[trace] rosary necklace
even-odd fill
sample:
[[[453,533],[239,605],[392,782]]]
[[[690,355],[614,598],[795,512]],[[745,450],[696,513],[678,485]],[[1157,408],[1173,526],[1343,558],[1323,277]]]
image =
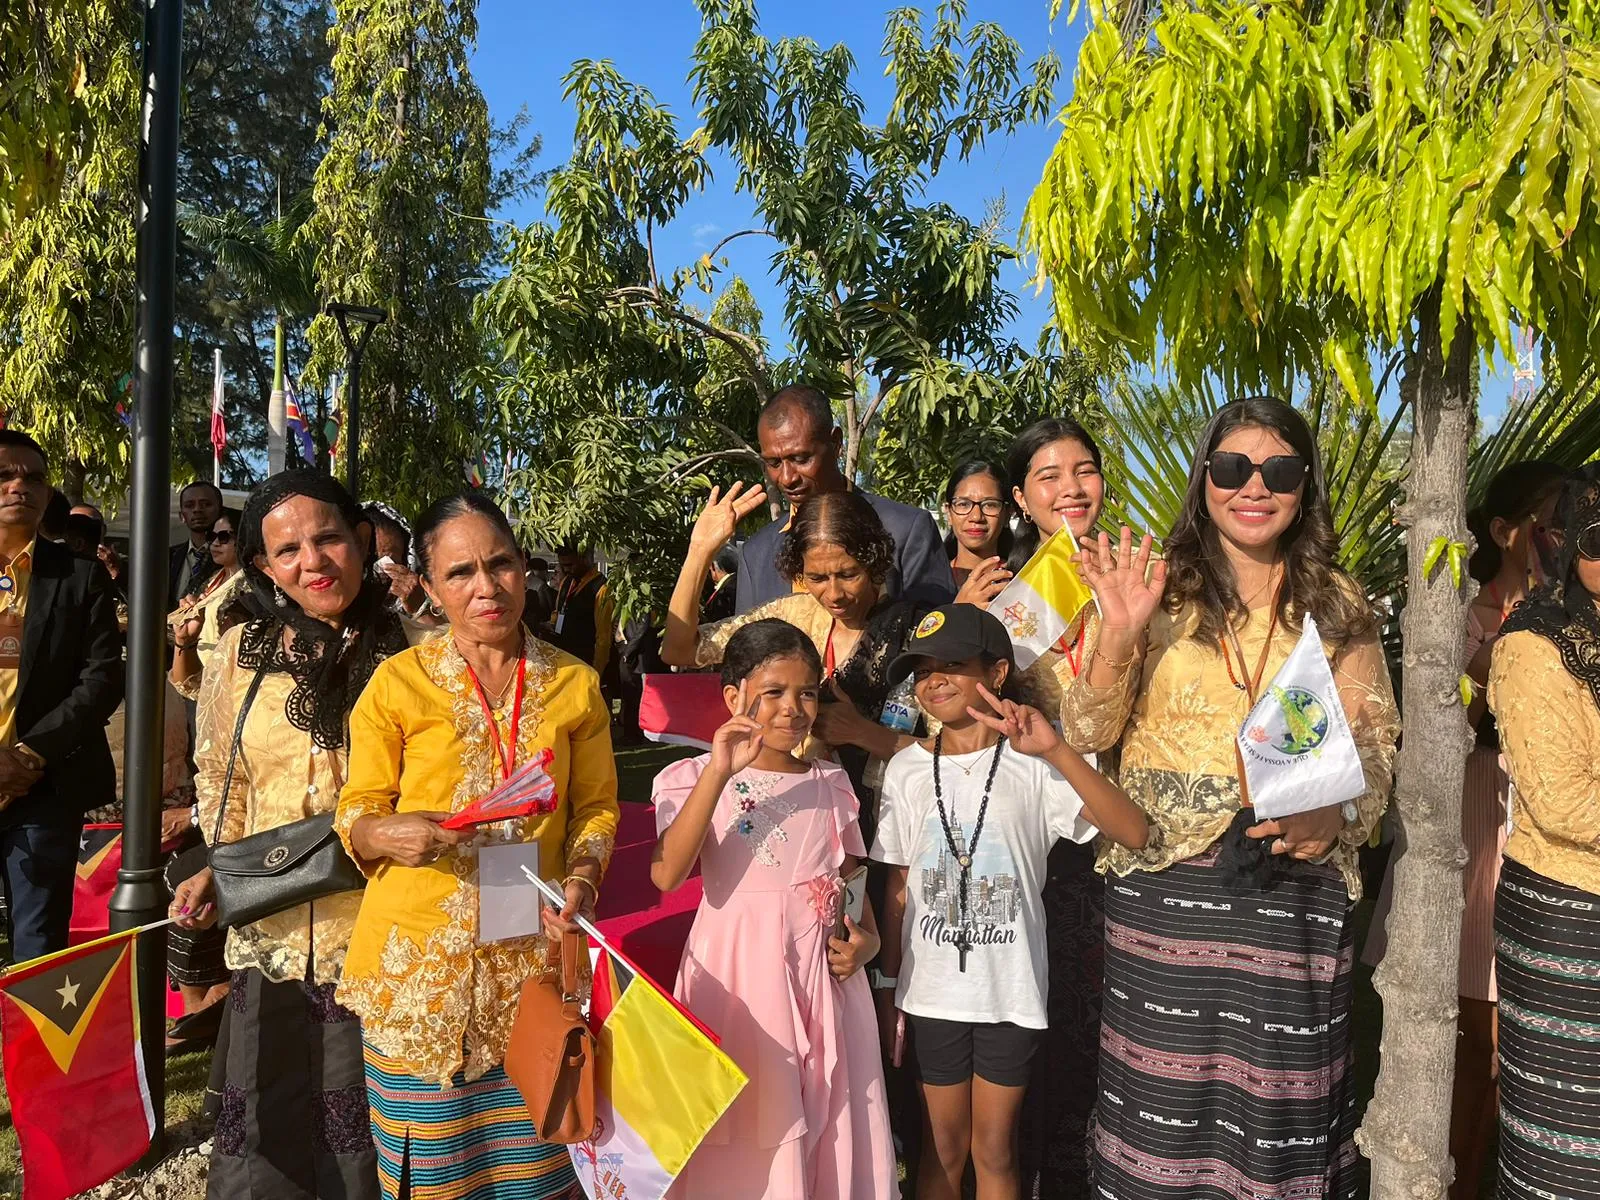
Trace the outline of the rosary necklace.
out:
[[[996,742],[980,805],[971,836],[964,849],[957,844],[942,796],[940,765],[942,750],[942,729],[935,737],[933,755],[933,778],[936,803],[947,848],[960,867],[959,895],[960,911],[960,928],[957,934],[958,969],[964,973],[972,941],[968,915],[971,868],[983,827],[993,784],[1006,739],[1002,737]]]

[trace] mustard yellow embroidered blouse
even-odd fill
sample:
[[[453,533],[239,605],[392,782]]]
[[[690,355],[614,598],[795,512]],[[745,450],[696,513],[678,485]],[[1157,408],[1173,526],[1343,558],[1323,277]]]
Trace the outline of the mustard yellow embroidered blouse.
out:
[[[1246,692],[1235,687],[1219,648],[1192,639],[1199,613],[1192,606],[1172,615],[1161,609],[1151,620],[1142,651],[1117,683],[1099,689],[1082,680],[1066,690],[1062,706],[1063,737],[1079,752],[1103,751],[1120,744],[1119,784],[1145,812],[1155,835],[1141,852],[1101,841],[1098,868],[1124,876],[1135,870],[1159,870],[1206,851],[1226,830],[1241,804],[1235,738],[1251,706]],[[1384,813],[1390,788],[1399,717],[1381,644],[1376,633],[1349,643],[1337,654],[1324,645],[1362,765],[1368,790],[1356,801],[1359,818],[1342,829],[1334,855],[1353,900],[1362,895],[1356,853]],[[1245,661],[1253,672],[1270,624],[1269,610],[1253,610],[1238,636]],[[1276,623],[1262,679],[1270,680],[1299,641],[1299,633]]]
[[[427,866],[407,867],[384,860],[374,866],[347,953],[337,999],[361,1017],[365,1038],[422,1077],[446,1084],[459,1069],[475,1080],[503,1060],[523,980],[554,971],[544,935],[478,946],[477,856],[466,844]],[[379,665],[351,717],[352,769],[338,805],[335,827],[349,848],[350,828],[363,815],[415,811],[457,811],[486,794],[501,780],[499,760],[465,662],[447,631]],[[577,659],[529,636],[524,640],[528,674],[517,742],[519,763],[549,747],[560,806],[553,814],[510,823],[510,840],[539,842],[541,875],[560,881],[569,861],[586,856],[609,861],[618,821],[617,782],[606,707],[595,671]],[[508,734],[513,687],[496,719]]]
[[[1498,726],[1502,752],[1514,785],[1512,827],[1504,855],[1536,872],[1583,891],[1600,894],[1600,710],[1588,688],[1564,668],[1556,646],[1540,634],[1524,630],[1500,637],[1493,653],[1487,699]]]
[[[220,840],[231,841],[335,809],[344,775],[346,754],[317,747],[310,734],[291,724],[285,706],[296,685],[291,676],[282,672],[266,673],[245,722]],[[224,961],[232,969],[258,968],[269,980],[307,979],[307,962],[311,960],[313,982],[326,983],[337,980],[362,893],[349,891],[228,930]],[[202,679],[197,705],[194,785],[202,834],[212,841],[236,720],[254,672],[237,664],[242,625],[224,632]]]

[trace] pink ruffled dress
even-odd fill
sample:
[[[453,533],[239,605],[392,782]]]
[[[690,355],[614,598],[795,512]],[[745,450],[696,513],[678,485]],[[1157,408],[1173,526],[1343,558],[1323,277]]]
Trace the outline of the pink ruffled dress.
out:
[[[864,859],[856,799],[843,768],[819,761],[803,773],[740,772],[721,794],[700,856],[705,893],[686,945],[674,994],[720,1038],[722,1047],[749,1077],[750,1083],[692,1157],[669,1196],[705,1200],[876,1200],[898,1194],[873,1001],[863,970],[841,984],[827,970],[827,946],[840,891],[839,869],[846,853]],[[672,823],[709,760],[704,756],[672,764],[653,785],[658,831]]]

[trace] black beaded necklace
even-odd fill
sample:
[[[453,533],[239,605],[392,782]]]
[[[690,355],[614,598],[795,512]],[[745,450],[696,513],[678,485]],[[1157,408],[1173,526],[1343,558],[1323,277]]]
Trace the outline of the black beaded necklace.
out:
[[[984,823],[993,783],[1006,739],[1002,737],[996,742],[980,805],[971,836],[964,851],[958,848],[949,817],[943,803],[940,770],[942,747],[942,730],[935,735],[933,754],[933,779],[936,803],[947,848],[960,867],[960,928],[957,934],[958,967],[961,972],[965,971],[966,960],[972,944],[968,921],[970,872]]]

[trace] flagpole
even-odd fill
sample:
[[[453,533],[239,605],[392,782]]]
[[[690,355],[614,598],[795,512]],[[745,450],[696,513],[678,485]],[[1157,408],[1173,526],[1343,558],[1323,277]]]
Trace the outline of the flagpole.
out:
[[[218,347],[214,352],[214,369],[212,419],[212,427],[215,431],[217,415],[223,410],[223,379],[222,350]],[[222,452],[213,431],[212,440],[214,456],[213,483],[220,492],[222,477]]]
[[[525,875],[555,907],[557,912],[566,906],[566,897],[551,884],[541,878],[529,867],[523,865],[521,869]],[[620,958],[624,957],[609,942],[596,926],[580,913],[575,913],[573,921],[610,954]]]
[[[110,925],[115,931],[142,926],[167,914],[168,899],[160,867],[160,819],[164,750],[166,675],[167,553],[171,487],[171,443],[176,253],[176,205],[182,76],[183,0],[146,0],[144,13],[137,226],[139,319],[136,352],[137,390],[133,430],[129,613],[127,645],[123,860],[109,904]],[[144,1163],[155,1163],[163,1153],[165,1118],[165,1020],[152,1018],[141,1024],[141,1051],[156,1128]],[[164,1014],[166,938],[158,931],[133,943],[140,1009],[148,1014]]]

